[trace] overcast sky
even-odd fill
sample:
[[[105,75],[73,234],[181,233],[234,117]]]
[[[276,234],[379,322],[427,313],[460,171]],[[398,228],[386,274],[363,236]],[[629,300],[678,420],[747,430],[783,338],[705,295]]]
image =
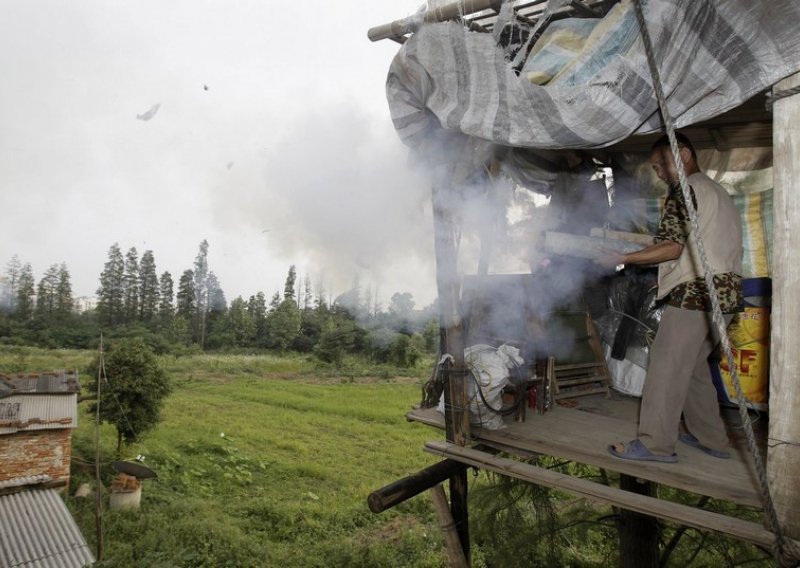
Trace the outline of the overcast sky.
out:
[[[309,272],[315,285],[321,277],[329,294],[343,293],[357,274],[363,286],[378,287],[385,303],[394,291],[411,291],[420,308],[435,296],[428,182],[406,169],[406,151],[393,131],[384,94],[385,73],[399,45],[388,40],[372,44],[365,35],[370,27],[413,14],[422,0],[376,0],[365,2],[242,0],[77,1],[2,0],[3,16],[0,20],[0,184],[0,269],[15,255],[32,264],[37,282],[50,264],[65,262],[71,271],[74,296],[93,296],[110,246],[117,241],[122,249],[153,250],[159,274],[170,270],[175,281],[192,264],[202,238],[209,240],[209,268],[216,273],[228,299],[281,289],[290,263],[296,265],[301,278]],[[136,119],[146,114],[160,104],[150,120]]]

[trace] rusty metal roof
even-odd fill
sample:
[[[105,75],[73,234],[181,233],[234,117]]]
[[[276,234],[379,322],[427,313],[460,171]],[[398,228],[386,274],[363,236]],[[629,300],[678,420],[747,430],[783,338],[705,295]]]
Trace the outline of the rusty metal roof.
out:
[[[24,373],[10,374],[0,373],[0,385],[7,394],[8,389],[13,394],[49,394],[76,393],[80,392],[80,385],[77,370],[60,370],[51,372],[33,373]]]
[[[0,496],[0,566],[11,568],[81,568],[94,563],[95,559],[85,539],[57,491],[53,489],[24,489],[14,493]]]

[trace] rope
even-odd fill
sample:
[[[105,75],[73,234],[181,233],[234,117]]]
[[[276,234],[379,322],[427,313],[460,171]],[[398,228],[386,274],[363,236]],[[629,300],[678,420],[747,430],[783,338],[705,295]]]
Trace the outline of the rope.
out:
[[[765,106],[768,111],[771,111],[775,101],[784,98],[797,94],[800,94],[800,85],[783,90],[777,92],[773,90],[773,92],[766,95],[766,99]]]
[[[741,386],[731,347],[713,279],[713,273],[706,256],[704,246],[700,238],[698,219],[681,159],[673,121],[668,109],[660,77],[650,36],[645,21],[641,0],[634,0],[634,5],[643,43],[652,77],[654,89],[667,133],[675,162],[681,188],[690,218],[693,237],[702,266],[712,305],[712,318],[721,338],[722,347],[729,365],[731,377],[735,388],[740,416],[746,435],[749,449],[755,464],[769,527],[776,537],[772,552],[782,566],[796,566],[800,557],[800,551],[784,536],[771,495],[765,467],[757,447],[751,421],[748,414],[744,395]]]

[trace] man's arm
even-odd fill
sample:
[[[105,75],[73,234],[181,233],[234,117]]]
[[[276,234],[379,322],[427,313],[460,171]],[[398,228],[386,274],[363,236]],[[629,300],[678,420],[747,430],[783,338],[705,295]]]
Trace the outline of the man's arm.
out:
[[[677,259],[680,255],[684,246],[668,239],[660,242],[635,252],[620,255],[621,259],[621,264],[651,265]]]
[[[609,251],[607,255],[598,260],[600,264],[609,268],[624,264],[651,265],[677,259],[680,255],[683,249],[683,245],[677,243],[669,240],[664,240],[655,244],[635,252],[625,254]]]

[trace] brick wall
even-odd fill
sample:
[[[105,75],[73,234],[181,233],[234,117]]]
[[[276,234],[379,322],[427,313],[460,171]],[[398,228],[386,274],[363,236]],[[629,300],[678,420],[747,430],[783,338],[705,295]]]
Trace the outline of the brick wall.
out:
[[[72,430],[68,428],[26,431],[0,436],[0,481],[34,475],[48,475],[54,480],[62,480],[68,483],[71,457],[71,438]]]

